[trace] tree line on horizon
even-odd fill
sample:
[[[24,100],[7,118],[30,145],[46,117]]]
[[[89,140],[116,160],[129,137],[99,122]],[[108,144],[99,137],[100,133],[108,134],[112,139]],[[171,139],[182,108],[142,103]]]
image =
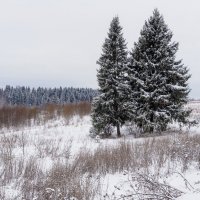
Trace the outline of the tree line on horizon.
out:
[[[94,97],[96,96],[98,91],[94,89],[88,88],[77,88],[69,87],[49,88],[45,88],[41,87],[35,88],[26,87],[22,86],[14,87],[8,85],[4,88],[0,88],[0,101],[1,105],[18,106],[40,106],[48,104],[53,104],[62,105],[72,103],[87,102],[91,102]]]

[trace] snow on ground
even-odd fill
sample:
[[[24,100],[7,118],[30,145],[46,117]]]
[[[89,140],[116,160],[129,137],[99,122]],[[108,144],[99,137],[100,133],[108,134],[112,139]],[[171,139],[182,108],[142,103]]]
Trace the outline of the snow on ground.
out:
[[[179,200],[199,200],[200,198],[200,194],[198,193],[190,192],[192,193],[188,192],[189,193],[185,194],[182,196],[176,199]]]
[[[0,133],[1,138],[10,136],[14,136],[18,137],[22,144],[18,145],[14,145],[12,152],[15,158],[23,158],[26,160],[37,156],[37,161],[43,170],[44,171],[48,171],[54,163],[55,158],[49,148],[53,146],[58,149],[58,154],[65,149],[70,146],[70,158],[71,158],[83,149],[87,148],[92,151],[103,145],[107,145],[109,146],[117,144],[123,140],[129,140],[137,142],[145,139],[135,139],[131,136],[122,137],[121,139],[113,138],[114,139],[101,140],[97,142],[89,136],[89,130],[91,126],[90,116],[86,116],[81,118],[78,116],[74,116],[67,125],[64,119],[57,119],[44,125],[24,128],[10,130],[2,129]],[[200,200],[200,171],[196,168],[189,168],[184,174],[178,173],[174,173],[167,176],[161,176],[160,180],[178,189],[184,193],[178,200]],[[127,186],[127,177],[122,173],[118,173],[116,174],[107,174],[105,177],[101,178],[102,190],[103,195],[107,194],[111,196],[114,191],[116,195],[127,194],[127,191],[131,189],[129,184]],[[18,195],[19,191],[16,189],[15,184],[16,183],[12,182],[6,186],[0,189],[4,191],[6,198],[4,199],[11,199]],[[191,103],[190,106],[194,109],[193,113],[193,117],[200,120],[200,103]],[[199,126],[192,129],[192,133],[199,134],[200,130]],[[44,147],[50,152],[43,155],[43,154]],[[100,197],[96,197],[96,200],[100,199]],[[61,157],[65,155],[60,155]]]
[[[200,171],[194,168],[182,173],[178,171],[181,171],[177,169],[177,171],[172,174],[166,175],[161,175],[158,182],[166,184],[175,188],[182,192],[181,196],[176,199],[181,200],[200,200]],[[125,196],[130,194],[134,194],[136,190],[133,193],[133,186],[139,183],[133,181],[131,178],[134,174],[130,173],[125,174],[119,173],[117,174],[107,174],[105,178],[103,180],[103,184],[104,186],[102,190],[103,190],[103,194],[108,194],[109,197],[112,197],[113,193],[116,194],[113,196],[117,199],[121,197],[123,195]],[[137,200],[142,199],[136,197],[133,199]],[[128,197],[127,200],[129,199]]]

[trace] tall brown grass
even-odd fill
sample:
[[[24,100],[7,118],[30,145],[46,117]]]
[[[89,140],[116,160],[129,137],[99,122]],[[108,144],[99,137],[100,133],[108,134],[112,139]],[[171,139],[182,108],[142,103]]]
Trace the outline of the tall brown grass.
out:
[[[0,109],[0,128],[7,127],[5,128],[24,126],[30,126],[34,124],[40,124],[45,123],[49,120],[50,120],[56,117],[63,117],[69,120],[72,116],[77,115],[81,117],[90,114],[91,108],[91,104],[87,102],[80,102],[82,103],[73,104],[59,105],[51,104],[45,105],[41,107],[37,107],[15,106],[11,107],[9,106],[5,106],[1,108]]]

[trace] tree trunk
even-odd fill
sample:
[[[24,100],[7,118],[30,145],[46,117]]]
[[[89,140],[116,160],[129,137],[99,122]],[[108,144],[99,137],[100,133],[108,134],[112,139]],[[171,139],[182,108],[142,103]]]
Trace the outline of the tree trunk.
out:
[[[121,137],[120,126],[118,122],[117,127],[117,137]]]

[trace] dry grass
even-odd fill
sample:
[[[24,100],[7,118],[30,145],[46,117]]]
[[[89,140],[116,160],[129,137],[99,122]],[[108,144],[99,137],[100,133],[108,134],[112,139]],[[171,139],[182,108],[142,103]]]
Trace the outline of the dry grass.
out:
[[[178,134],[155,138],[148,138],[139,141],[122,139],[115,145],[100,145],[96,150],[92,151],[87,148],[83,149],[72,158],[70,152],[72,141],[65,143],[61,141],[45,140],[37,141],[35,148],[38,153],[32,157],[26,157],[26,149],[30,144],[24,140],[25,136],[23,135],[5,135],[1,137],[0,144],[0,186],[1,184],[0,196],[2,200],[7,200],[4,193],[4,187],[14,183],[14,188],[20,192],[12,199],[32,199],[43,200],[52,199],[59,200],[74,197],[79,200],[91,200],[101,192],[101,183],[99,178],[109,173],[124,172],[125,170],[134,172],[139,170],[146,174],[151,173],[153,168],[155,176],[162,174],[171,174],[178,170],[184,172],[193,165],[200,169],[200,135]],[[47,171],[42,169],[41,164],[42,159],[47,157],[51,158],[52,162],[52,166]],[[21,156],[15,156],[15,148],[21,149]]]
[[[100,182],[97,181],[99,176],[101,177],[106,174],[126,171],[136,171],[140,170],[148,174],[154,167],[155,175],[159,176],[159,175],[163,169],[165,174],[169,174],[178,170],[185,171],[190,167],[192,163],[196,163],[196,168],[200,167],[200,136],[196,135],[192,136],[186,134],[182,135],[176,135],[157,139],[149,138],[142,142],[137,143],[123,140],[117,145],[112,147],[107,145],[97,148],[93,153],[89,150],[85,149],[78,153],[72,162],[56,162],[41,183],[41,179],[36,183],[37,189],[34,194],[39,197],[39,199],[52,198],[46,196],[50,195],[56,199],[67,197],[67,198],[76,197],[78,200],[93,199],[95,195],[101,192]]]
[[[187,134],[183,135],[179,135],[169,136],[161,138],[147,138],[142,142],[138,142],[122,140],[117,146],[107,146],[100,147],[93,152],[86,149],[76,156],[74,163],[75,168],[82,173],[96,174],[94,173],[103,174],[121,172],[125,170],[132,170],[143,169],[147,172],[149,172],[153,166],[156,172],[159,173],[161,169],[165,168],[166,173],[169,173],[176,169],[178,165],[183,173],[194,161],[196,165],[200,167],[200,136],[198,135],[191,136]]]
[[[83,102],[75,104],[57,105],[52,104],[43,106],[44,107],[28,107],[22,106],[4,107],[0,108],[0,128],[4,128],[4,127],[8,128],[12,127],[29,126],[40,124],[43,124],[57,117],[61,117],[65,118],[67,123],[74,115],[80,115],[78,116],[82,117],[86,115],[89,115],[91,111],[91,104],[87,102]]]
[[[36,108],[31,108],[20,106],[22,107],[4,107],[0,108],[0,126],[1,128],[6,127],[6,128],[13,127],[17,127],[22,125],[29,126],[31,125],[31,120],[34,121],[37,119],[39,110]]]
[[[69,199],[73,197],[77,199],[84,200],[93,200],[98,190],[99,185],[96,181],[85,174],[83,174],[80,172],[72,165],[60,163],[56,163],[51,170],[48,175],[48,176],[44,182],[44,184],[42,188],[45,188],[42,190],[37,192],[37,195],[39,199],[48,199],[50,195],[52,195],[52,199],[65,199],[63,198]]]

